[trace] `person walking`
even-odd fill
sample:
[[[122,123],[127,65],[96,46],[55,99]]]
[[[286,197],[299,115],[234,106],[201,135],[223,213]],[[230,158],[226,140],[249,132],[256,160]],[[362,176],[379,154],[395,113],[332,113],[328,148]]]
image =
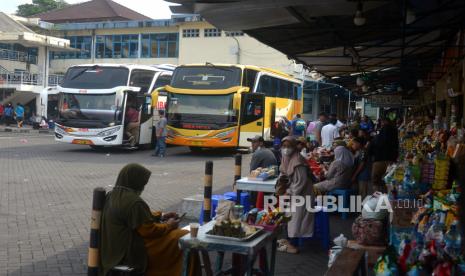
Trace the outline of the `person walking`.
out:
[[[302,119],[300,114],[297,114],[291,122],[291,134],[296,137],[305,137],[305,133],[307,126],[306,122]]]
[[[389,119],[385,118],[381,120],[381,127],[379,133],[372,141],[369,146],[369,150],[368,151],[373,160],[371,175],[371,178],[374,191],[386,192],[386,188],[383,181],[383,177],[386,172],[387,168],[392,162],[396,162],[398,157],[399,149],[399,142],[397,130],[391,123]]]
[[[160,118],[158,122],[157,122],[155,126],[156,128],[156,133],[157,143],[154,154],[151,155],[154,156],[164,157],[166,153],[166,145],[167,127],[166,129],[167,123],[167,119],[166,119],[164,110],[159,110],[159,114]]]
[[[4,109],[4,118],[6,126],[9,126],[13,120],[14,111],[13,109],[13,105],[10,103],[8,103],[6,107]]]
[[[14,113],[16,117],[17,126],[18,128],[22,128],[23,127],[24,117],[24,110],[25,112],[23,105],[19,103],[17,103],[17,105],[15,109]]]

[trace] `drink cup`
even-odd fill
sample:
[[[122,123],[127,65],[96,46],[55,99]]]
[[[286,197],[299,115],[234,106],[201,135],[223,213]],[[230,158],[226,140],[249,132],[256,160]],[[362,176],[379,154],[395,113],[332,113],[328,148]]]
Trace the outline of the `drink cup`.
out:
[[[197,238],[198,233],[200,225],[199,223],[190,223],[190,230],[191,238]]]

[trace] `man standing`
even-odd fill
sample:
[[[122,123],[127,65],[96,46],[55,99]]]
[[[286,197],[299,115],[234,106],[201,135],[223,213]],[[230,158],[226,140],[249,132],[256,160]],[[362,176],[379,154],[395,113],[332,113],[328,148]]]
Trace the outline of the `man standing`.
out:
[[[24,107],[19,103],[18,102],[14,112],[16,117],[17,125],[18,128],[22,128],[23,127],[24,115]]]
[[[167,119],[166,119],[164,110],[159,110],[159,114],[160,118],[158,122],[156,122],[156,133],[157,143],[154,154],[151,155],[154,156],[164,157],[166,152],[166,145],[167,127],[166,129],[167,123]]]
[[[272,151],[264,146],[264,140],[262,136],[261,136],[256,135],[258,136],[256,136],[252,138],[248,138],[247,141],[251,142],[253,153],[251,160],[250,167],[250,171],[252,171],[260,167],[265,168],[273,165],[277,165],[277,161]]]
[[[336,126],[337,122],[337,119],[333,116],[331,116],[330,119],[329,124],[325,125],[322,129],[321,134],[321,138],[322,146],[327,148],[331,148],[333,143],[335,139],[340,137],[338,127]]]
[[[397,130],[386,117],[381,122],[381,128],[379,133],[372,141],[369,147],[369,155],[373,157],[373,162],[371,176],[374,191],[386,192],[386,188],[383,181],[383,177],[386,172],[387,167],[393,162],[397,161],[399,150],[399,143]]]
[[[328,117],[326,113],[323,112],[319,114],[319,120],[317,121],[313,130],[314,135],[315,139],[318,143],[318,145],[322,145],[321,135],[322,129],[327,123],[328,119]]]
[[[305,120],[302,119],[300,114],[297,114],[291,123],[291,132],[293,136],[298,137],[305,137],[306,124]]]

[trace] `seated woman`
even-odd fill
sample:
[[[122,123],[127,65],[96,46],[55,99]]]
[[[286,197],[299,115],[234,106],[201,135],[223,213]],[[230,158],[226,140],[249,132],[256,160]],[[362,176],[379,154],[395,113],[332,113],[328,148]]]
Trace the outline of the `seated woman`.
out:
[[[287,136],[282,141],[282,162],[280,168],[280,178],[284,178],[288,180],[288,186],[285,192],[285,195],[292,196],[312,196],[312,182],[308,172],[306,162],[297,149],[297,140],[292,136]],[[305,205],[303,206],[296,206],[291,215],[291,219],[287,225],[287,232],[289,240],[287,239],[280,240],[278,250],[282,252],[293,253],[298,253],[298,250],[294,242],[295,238],[312,237],[314,226],[313,228],[314,218],[313,213],[308,212]]]
[[[107,196],[102,215],[101,227],[100,262],[100,275],[106,275],[115,266],[122,264],[135,268],[136,272],[143,273],[147,276],[158,275],[181,275],[182,265],[182,252],[178,246],[178,240],[189,231],[178,229],[179,221],[175,213],[170,213],[161,218],[166,219],[165,223],[159,222],[160,218],[155,217],[147,204],[140,196],[151,175],[149,170],[138,164],[127,164],[120,172],[115,187]],[[191,274],[192,276],[197,268],[195,262],[191,262]]]
[[[325,173],[325,180],[318,183],[314,185],[315,192],[319,194],[324,194],[332,190],[342,188],[346,188],[350,187],[351,183],[351,179],[354,162],[354,157],[352,153],[346,147],[342,146],[337,146],[334,151],[335,156],[335,160],[330,164],[329,169]]]

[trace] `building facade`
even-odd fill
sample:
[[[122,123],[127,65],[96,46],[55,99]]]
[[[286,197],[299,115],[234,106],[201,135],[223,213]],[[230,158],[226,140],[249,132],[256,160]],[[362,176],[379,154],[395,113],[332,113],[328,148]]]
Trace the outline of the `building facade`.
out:
[[[289,74],[299,79],[312,79],[308,71],[280,52],[241,32],[226,32],[216,28],[197,15],[177,16],[164,20],[153,20],[141,18],[126,8],[117,6],[118,12],[105,11],[105,18],[91,17],[82,10],[92,6],[102,9],[112,4],[112,0],[94,0],[81,4],[69,6],[64,10],[52,11],[41,16],[55,23],[43,22],[41,18],[29,19],[25,21],[36,20],[35,31],[63,40],[74,50],[45,47],[28,47],[19,43],[0,43],[1,70],[8,73],[41,74],[43,80],[37,90],[49,91],[48,101],[57,101],[51,92],[68,68],[73,65],[95,63],[117,63],[149,65],[164,64],[171,64],[175,65],[196,63],[203,64],[207,62],[231,64],[247,64],[272,68]],[[336,101],[329,99],[327,108],[324,99],[320,99],[319,92],[313,88],[304,92],[306,103],[304,118],[311,120],[315,119],[322,106],[333,112]],[[5,91],[5,86],[0,83],[0,88],[7,94],[25,95],[18,89]],[[2,57],[2,53],[7,56],[11,55],[11,51],[19,51],[17,60]],[[62,19],[70,12],[74,14],[83,14],[80,18]],[[36,108],[35,112],[46,116],[54,113]],[[4,103],[12,98],[2,96],[0,91],[0,103]],[[121,20],[122,13],[126,18],[135,17],[137,19]],[[36,102],[40,102],[40,96],[36,94]],[[42,76],[45,70],[47,77]]]

